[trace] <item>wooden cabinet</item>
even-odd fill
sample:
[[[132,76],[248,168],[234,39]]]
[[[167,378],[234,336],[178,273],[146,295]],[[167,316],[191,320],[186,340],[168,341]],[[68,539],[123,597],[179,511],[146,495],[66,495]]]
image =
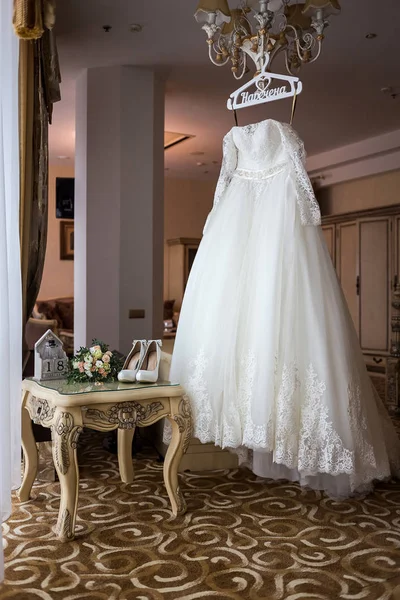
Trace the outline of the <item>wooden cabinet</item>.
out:
[[[334,223],[333,225],[326,225],[322,227],[323,232],[325,240],[331,257],[334,264],[335,264],[336,252],[335,228]]]
[[[356,221],[350,221],[343,223],[338,223],[337,226],[336,268],[342,287],[356,330],[359,336],[359,276],[358,253],[358,225]]]
[[[360,342],[362,348],[365,352],[389,354],[390,341],[390,296],[391,270],[391,229],[392,223],[389,217],[362,219],[358,222],[359,233],[359,254],[358,258],[359,266],[359,320]]]
[[[399,387],[398,383],[400,344],[394,343],[392,330],[397,322],[400,329],[400,288],[399,284],[400,262],[400,205],[387,208],[333,216],[323,217],[323,230],[325,239],[339,278],[360,342],[367,366],[378,392],[385,401],[389,408],[397,412],[400,408]],[[397,289],[399,310],[393,308],[396,304],[393,297]]]

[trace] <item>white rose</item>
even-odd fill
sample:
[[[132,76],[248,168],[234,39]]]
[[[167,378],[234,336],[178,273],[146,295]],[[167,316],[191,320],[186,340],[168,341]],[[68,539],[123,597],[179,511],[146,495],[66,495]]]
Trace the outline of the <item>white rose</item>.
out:
[[[103,366],[103,362],[99,360],[97,360],[95,364],[96,367],[98,368],[102,368]]]
[[[86,371],[86,375],[90,378],[94,377],[93,376],[92,372],[90,371]]]
[[[79,368],[79,361],[73,361],[73,368],[75,369]]]
[[[92,366],[91,363],[85,362],[84,365],[84,369],[86,370],[90,370]]]

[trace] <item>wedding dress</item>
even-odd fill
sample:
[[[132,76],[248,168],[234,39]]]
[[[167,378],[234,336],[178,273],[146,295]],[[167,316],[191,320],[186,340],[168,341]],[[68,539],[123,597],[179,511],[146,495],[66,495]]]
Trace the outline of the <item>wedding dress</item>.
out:
[[[191,402],[194,420],[194,435],[202,442],[212,442],[224,448],[235,449],[241,461],[261,477],[299,481],[302,485],[325,491],[333,497],[345,497],[370,490],[373,481],[400,474],[400,444],[393,425],[369,378],[355,330],[320,228],[320,212],[305,167],[304,145],[290,125],[270,119],[257,124],[234,128],[224,137],[222,166],[213,208],[207,220],[202,241],[190,274],[182,307],[171,366],[171,380],[182,383]]]

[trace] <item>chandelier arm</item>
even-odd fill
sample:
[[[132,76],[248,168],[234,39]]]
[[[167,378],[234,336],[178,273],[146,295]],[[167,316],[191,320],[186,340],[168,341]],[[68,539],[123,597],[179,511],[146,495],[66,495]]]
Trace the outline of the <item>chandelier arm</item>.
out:
[[[265,31],[262,35],[262,51],[263,55],[265,54],[266,44],[266,34]]]
[[[315,43],[315,38],[309,33],[304,34],[304,39],[306,38],[311,41],[307,42],[304,41],[304,47],[303,45],[297,29],[293,26],[291,24],[287,24],[285,29],[289,29],[293,30],[294,38],[293,42],[295,43],[299,59],[303,62],[311,62],[310,60],[304,61],[300,51],[308,51],[312,48]],[[319,36],[318,38],[319,42],[320,40]],[[320,49],[318,55],[318,57],[320,53]]]
[[[290,75],[295,76],[295,72],[294,74],[292,70],[291,70],[288,59],[288,48],[286,48],[285,51],[285,65],[287,70]]]
[[[244,19],[247,23],[250,30],[252,29],[252,26],[250,21],[247,17],[245,13],[242,14],[242,19]],[[244,27],[243,24],[242,27]]]
[[[224,66],[229,62],[230,58],[229,54],[224,61],[219,61],[219,62],[215,60],[212,54],[213,53],[213,49],[216,54],[218,54],[217,53],[214,47],[214,44],[208,44],[209,48],[209,58],[210,60],[214,65],[219,67]]]
[[[285,44],[275,44],[274,48],[273,49],[270,53],[270,57],[268,67],[271,67],[274,60],[276,56],[277,56],[282,52],[286,50],[287,50],[287,43]]]
[[[318,38],[318,50],[316,56],[314,56],[311,60],[310,58],[306,59],[302,56],[301,51],[305,49],[301,47],[301,43],[299,38],[298,37],[295,41],[297,54],[299,59],[302,63],[305,63],[310,64],[316,61],[319,57],[321,53],[322,47],[322,40]]]
[[[238,74],[237,76],[236,72],[233,72],[233,75],[236,80],[240,80],[244,75],[246,71],[247,63],[247,57],[246,53],[243,52],[243,59],[242,70],[239,76]]]
[[[322,39],[319,39],[317,40],[318,44],[318,50],[316,55],[311,59],[306,62],[309,64],[310,64],[316,61],[319,57],[321,53],[322,49]]]
[[[207,34],[208,52],[211,63],[220,67],[232,62],[232,74],[237,81],[248,71],[248,56],[253,61],[257,71],[268,71],[276,57],[283,51],[286,70],[291,76],[296,76],[303,64],[316,62],[322,53],[322,42],[325,27],[330,23],[325,17],[322,8],[317,11],[316,16],[304,21],[304,30],[299,26],[302,21],[295,12],[301,4],[300,0],[274,0],[279,8],[269,10],[270,0],[258,0],[259,9],[251,8],[248,0],[238,0],[239,8],[231,11],[231,26],[227,27],[228,20],[223,16],[219,15],[217,9],[203,9],[202,17],[194,16]],[[272,28],[278,16],[282,17],[278,33]],[[316,2],[316,6],[323,4],[322,0],[307,0],[306,4]],[[256,24],[252,26],[249,13],[253,14]],[[338,0],[324,0],[328,4],[334,4]],[[266,62],[268,54],[268,65]]]
[[[217,54],[217,52],[222,53],[221,39],[222,37],[223,36],[219,35],[218,39],[214,41],[213,39],[213,49]]]
[[[293,32],[296,40],[299,39],[298,32],[296,28],[292,25],[288,23],[286,23],[286,26],[284,31],[285,33],[287,29],[291,29]]]

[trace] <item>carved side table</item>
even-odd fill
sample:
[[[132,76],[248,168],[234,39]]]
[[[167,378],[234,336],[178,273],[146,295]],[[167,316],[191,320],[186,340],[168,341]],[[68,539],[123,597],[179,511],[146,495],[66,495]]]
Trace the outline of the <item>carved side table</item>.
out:
[[[178,474],[179,463],[190,442],[192,427],[190,406],[180,386],[166,382],[161,382],[152,385],[140,384],[105,383],[98,386],[91,384],[69,384],[64,381],[54,381],[38,382],[32,379],[22,381],[22,444],[24,456],[24,473],[19,495],[21,502],[29,500],[31,489],[37,473],[38,461],[37,449],[32,431],[32,421],[46,427],[51,428],[53,457],[61,487],[61,497],[57,528],[57,534],[62,541],[72,540],[74,536],[78,497],[79,472],[77,461],[77,442],[83,427],[104,431],[118,429],[118,462],[122,481],[130,484],[133,480],[133,466],[131,450],[135,426],[148,427],[165,416],[172,423],[173,437],[164,461],[164,480],[174,516],[186,512],[186,504],[179,487]]]

